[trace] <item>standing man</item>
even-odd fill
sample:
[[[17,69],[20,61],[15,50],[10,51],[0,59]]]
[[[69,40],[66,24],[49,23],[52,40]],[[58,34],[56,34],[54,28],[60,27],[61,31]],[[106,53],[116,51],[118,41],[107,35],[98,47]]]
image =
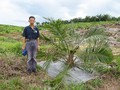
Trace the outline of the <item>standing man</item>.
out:
[[[35,72],[36,72],[36,64],[37,66],[36,57],[37,51],[39,48],[39,38],[40,34],[38,29],[39,28],[35,27],[34,23],[35,25],[35,17],[34,16],[30,16],[29,19],[29,26],[25,27],[22,34],[23,38],[23,41],[22,50],[26,49],[27,51],[27,55],[28,59],[27,64],[27,69],[28,73]]]

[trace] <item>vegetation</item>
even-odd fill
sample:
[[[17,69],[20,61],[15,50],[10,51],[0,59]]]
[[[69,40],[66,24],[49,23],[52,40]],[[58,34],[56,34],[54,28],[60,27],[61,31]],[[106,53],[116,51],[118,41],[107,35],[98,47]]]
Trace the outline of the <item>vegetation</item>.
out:
[[[96,64],[97,62],[100,63],[111,64],[111,63],[113,59],[112,51],[109,46],[108,42],[107,35],[105,32],[105,29],[100,27],[95,27],[88,29],[90,30],[85,31],[82,35],[79,33],[77,31],[74,27],[74,24],[69,25],[71,26],[66,25],[66,27],[62,21],[63,20],[56,20],[47,18],[47,21],[48,19],[49,23],[44,24],[44,27],[50,32],[50,36],[49,37],[42,34],[42,38],[48,42],[49,42],[48,45],[52,45],[52,52],[50,53],[44,53],[43,56],[47,57],[48,56],[52,56],[47,58],[46,57],[46,62],[45,65],[46,69],[49,68],[49,63],[50,65],[51,61],[60,60],[60,58],[64,59],[66,64],[65,69],[56,76],[56,78],[50,81],[48,81],[46,82],[56,90],[58,88],[63,88],[60,86],[64,86],[64,85],[62,81],[63,77],[67,74],[67,72],[71,67],[75,66],[81,68],[79,69],[84,68],[84,70],[91,71],[87,69],[91,69],[95,70],[95,68],[98,68]],[[74,59],[76,55],[83,61],[83,65],[81,65],[75,64],[75,59]],[[103,68],[105,67],[101,67],[101,69]],[[79,85],[78,87],[80,88]],[[49,50],[49,47],[48,48]]]
[[[44,24],[42,28],[43,32],[46,28],[49,32],[49,36],[41,33],[40,41],[41,40],[47,41],[45,43],[41,43],[40,51],[38,53],[37,59],[38,57],[39,61],[43,60],[47,61],[46,66],[49,67],[49,63],[52,61],[59,60],[59,58],[63,58],[65,60],[66,64],[65,69],[55,78],[54,79],[48,76],[47,74],[41,67],[37,65],[37,69],[38,73],[36,74],[28,75],[26,72],[26,57],[21,56],[21,38],[20,36],[22,32],[23,28],[23,27],[12,26],[6,25],[0,25],[0,90],[99,90],[104,90],[105,85],[109,85],[109,89],[113,85],[119,89],[120,64],[120,60],[119,55],[114,56],[113,57],[111,48],[109,46],[107,36],[104,28],[100,27],[103,25],[116,23],[115,21],[111,21],[91,22],[81,22],[65,24],[62,20],[46,19],[50,22],[45,24]],[[82,83],[75,85],[74,84],[68,85],[62,82],[62,80],[64,76],[71,67],[74,67],[72,66],[76,66],[81,69],[91,72],[91,73],[95,71],[99,73],[99,74],[98,78],[89,81],[85,83]],[[83,61],[83,65],[78,65],[73,61],[76,60],[72,57],[75,57],[77,56]],[[78,33],[79,29],[83,29],[84,32],[81,34]],[[37,25],[39,26],[39,22]]]
[[[72,26],[72,23],[71,26],[72,27],[64,26],[61,20],[58,20],[56,21],[52,19],[47,19],[51,22],[48,24],[43,25],[49,30],[51,34],[53,34],[51,39],[50,37],[50,39],[43,35],[44,39],[51,43],[54,46],[55,52],[54,51],[55,55],[54,56],[61,58],[65,58],[63,59],[67,62],[65,63],[71,65],[69,66],[74,66],[74,62],[75,60],[73,59],[75,54],[78,50],[80,47],[80,50],[82,46],[84,46],[83,48],[78,55],[83,61],[87,61],[87,63],[90,59],[90,62],[95,60],[96,61],[110,63],[112,60],[112,53],[110,48],[109,47],[107,39],[107,35],[105,34],[105,30],[102,28],[98,27],[92,28],[84,33],[85,34],[81,35],[78,33],[76,31]],[[57,39],[56,41],[54,40]]]
[[[74,18],[70,20],[63,20],[61,21],[65,24],[75,23],[86,22],[98,22],[96,23],[100,22],[104,22],[105,21],[106,22],[107,21],[111,22],[109,21],[116,21],[114,22],[119,21],[120,21],[120,17],[114,17],[108,14],[104,14],[102,15],[101,13],[100,15],[92,16],[86,16],[85,18],[77,17],[79,18]],[[47,22],[43,22],[42,25],[46,23],[49,23],[49,21],[45,21]],[[37,26],[39,23],[40,22],[37,22]]]
[[[113,17],[107,14],[102,15],[100,14],[101,15],[91,16],[86,16],[86,17],[82,19],[83,18],[75,18],[71,20],[70,21],[71,22],[75,22],[73,23],[80,22],[92,22],[105,21],[120,21],[120,17]],[[67,23],[68,21],[64,21]]]
[[[8,25],[0,25],[0,34],[7,34],[5,33],[9,34],[8,33],[21,32],[23,29],[23,27],[14,26]]]
[[[21,42],[19,42],[11,38],[0,36],[0,55],[1,57],[4,53],[4,55],[8,53],[12,53],[16,55],[21,55]]]
[[[74,25],[73,24],[74,29],[78,30],[77,29],[79,30],[80,29],[86,30],[91,28],[92,27],[96,27],[100,26],[98,27],[102,26],[101,27],[105,25],[108,25],[116,23],[115,21],[103,21],[99,22],[81,22],[73,23]],[[71,26],[71,24],[65,24],[65,26]]]

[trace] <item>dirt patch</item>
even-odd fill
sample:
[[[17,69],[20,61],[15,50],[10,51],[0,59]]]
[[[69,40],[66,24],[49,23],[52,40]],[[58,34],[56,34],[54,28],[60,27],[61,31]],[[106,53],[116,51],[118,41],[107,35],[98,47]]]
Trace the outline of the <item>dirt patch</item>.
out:
[[[99,88],[95,90],[120,90],[120,78],[118,79],[119,78],[110,77],[109,75],[105,75],[103,79],[103,81],[104,81],[102,86]]]

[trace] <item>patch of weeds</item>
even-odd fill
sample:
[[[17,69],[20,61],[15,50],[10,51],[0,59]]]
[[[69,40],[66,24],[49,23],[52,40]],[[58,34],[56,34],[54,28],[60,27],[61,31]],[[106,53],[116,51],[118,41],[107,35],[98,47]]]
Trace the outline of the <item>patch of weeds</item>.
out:
[[[87,90],[87,88],[85,84],[83,83],[80,84],[74,85],[75,84],[66,85],[65,84],[63,89],[59,89],[61,90]]]
[[[120,38],[117,38],[117,42],[120,42]]]
[[[12,33],[17,32],[22,32],[23,28],[23,27],[16,26],[8,25],[0,25],[0,34]]]
[[[14,43],[17,42],[17,41],[11,38],[6,37],[2,36],[0,36],[0,41],[3,42],[10,42]]]
[[[0,90],[24,90],[24,85],[22,81],[21,82],[20,78],[13,78],[12,80],[11,78],[8,82],[7,80],[2,83],[0,83]]]
[[[111,65],[112,68],[111,69],[112,76],[116,77],[116,78],[120,77],[120,55],[116,55],[115,57],[114,55],[114,61]]]
[[[0,41],[1,45],[0,46],[0,55],[8,53],[14,53],[15,55],[19,55],[20,57],[21,53],[21,43],[19,42],[14,42],[16,43],[10,42],[4,42]]]
[[[92,80],[85,83],[81,83],[83,82],[76,84],[71,84],[69,85],[61,83],[59,86],[60,87],[54,88],[56,87],[52,87],[51,86],[52,90],[95,90],[100,87],[103,83],[104,82],[100,79],[94,79],[96,80]]]
[[[98,79],[91,80],[88,84],[87,86],[92,89],[92,88],[96,89],[94,88],[100,88],[98,87],[102,86],[103,82],[103,80],[98,78]]]
[[[43,68],[39,65],[36,66],[37,71],[41,71],[42,69]]]

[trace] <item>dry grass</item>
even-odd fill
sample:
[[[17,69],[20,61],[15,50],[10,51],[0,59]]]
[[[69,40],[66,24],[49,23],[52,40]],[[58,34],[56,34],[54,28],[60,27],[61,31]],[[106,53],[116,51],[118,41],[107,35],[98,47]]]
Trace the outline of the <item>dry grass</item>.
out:
[[[109,75],[104,75],[103,77],[102,75],[103,82],[102,86],[95,90],[120,90],[120,78],[116,78]]]
[[[32,85],[34,87],[40,88],[47,87],[43,82],[45,80],[47,80],[51,78],[49,77],[48,77],[46,73],[41,69],[38,70],[37,73],[28,74],[26,70],[26,58],[20,57],[16,58],[18,57],[6,58],[8,57],[4,58],[6,57],[1,57],[0,60],[0,82],[3,83],[5,81],[7,81],[11,79],[12,78],[14,78],[19,77],[21,80],[25,85],[25,87],[29,85],[31,86]]]

